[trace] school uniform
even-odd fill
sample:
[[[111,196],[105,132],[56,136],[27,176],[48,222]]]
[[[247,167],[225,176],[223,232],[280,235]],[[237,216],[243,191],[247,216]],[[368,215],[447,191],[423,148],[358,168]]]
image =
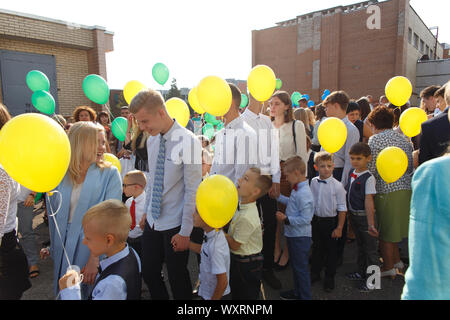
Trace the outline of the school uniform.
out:
[[[127,242],[138,254],[141,258],[141,244],[143,232],[139,225],[139,221],[140,222],[145,213],[145,208],[146,194],[145,191],[136,198],[132,197],[127,200],[125,204],[128,209],[130,210],[130,214],[132,218],[132,222],[131,229],[128,236]]]
[[[87,300],[139,300],[141,293],[141,265],[139,257],[133,249],[126,245],[124,249],[112,256],[100,261],[99,272],[96,277],[94,287]],[[81,300],[81,292],[79,284],[60,291],[61,300]]]
[[[238,250],[231,250],[230,281],[231,292],[233,300],[257,300],[259,296],[263,264],[263,257],[261,253],[263,246],[261,222],[255,202],[247,204],[240,204],[229,226],[229,234],[233,239],[242,244]]]
[[[378,248],[377,239],[368,234],[368,229],[367,214],[365,210],[365,199],[366,195],[376,195],[376,182],[374,176],[367,170],[358,174],[353,170],[351,170],[346,188],[347,194],[348,208],[349,218],[355,235],[358,248],[358,259],[357,257],[358,272],[364,279],[367,274],[367,267],[371,265],[378,265],[379,263]]]
[[[338,254],[338,241],[332,238],[332,233],[338,225],[338,212],[343,212],[347,211],[346,200],[346,192],[341,183],[331,176],[325,180],[321,180],[319,176],[312,179],[311,186],[311,190],[314,197],[315,205],[315,212],[312,224],[312,237],[313,242],[311,274],[313,278],[320,277],[320,273],[325,266],[325,283],[334,288],[334,277],[336,273]]]
[[[211,300],[217,285],[217,275],[225,273],[227,274],[227,286],[222,296],[224,296],[230,293],[230,287],[229,283],[230,275],[230,253],[228,244],[224,232],[221,230],[217,232],[213,230],[205,234],[203,243],[201,249],[201,258],[199,278],[200,284],[198,291],[198,295],[205,300]]]

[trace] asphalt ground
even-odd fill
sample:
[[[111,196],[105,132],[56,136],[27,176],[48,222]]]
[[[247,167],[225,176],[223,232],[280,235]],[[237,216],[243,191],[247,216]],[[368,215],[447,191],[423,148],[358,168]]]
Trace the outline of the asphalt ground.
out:
[[[339,267],[335,278],[336,286],[335,290],[330,293],[326,293],[323,289],[321,281],[312,285],[312,294],[313,300],[400,300],[404,284],[404,277],[400,274],[393,280],[390,278],[381,278],[381,289],[375,290],[368,293],[361,293],[357,288],[357,283],[349,280],[345,278],[345,274],[355,271],[356,265],[356,245],[354,242],[345,246],[343,266]],[[53,287],[53,271],[52,273],[53,264],[51,258],[39,262],[40,274],[38,277],[31,279],[32,287],[23,294],[22,300],[54,300]],[[263,286],[266,300],[280,300],[279,295],[281,291],[292,289],[292,271],[289,265],[287,269],[275,273],[282,283],[282,290],[273,290],[267,283],[263,282]],[[38,235],[37,242],[40,249],[42,243],[49,239],[48,228],[44,222],[42,213],[35,216],[33,223]],[[194,284],[198,276],[198,267],[196,257],[193,253],[190,253],[188,268],[190,270],[191,280]],[[143,284],[142,299],[146,300],[150,299],[150,294],[144,282]],[[166,284],[170,293],[170,289],[167,277],[167,273],[164,267]]]

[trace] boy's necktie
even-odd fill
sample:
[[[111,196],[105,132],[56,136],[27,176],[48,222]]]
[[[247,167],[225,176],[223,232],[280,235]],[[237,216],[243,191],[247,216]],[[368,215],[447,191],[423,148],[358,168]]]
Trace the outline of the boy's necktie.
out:
[[[160,135],[160,143],[159,150],[155,172],[155,177],[152,192],[151,212],[154,222],[158,219],[160,215],[160,209],[163,191],[164,174],[165,152],[165,139]]]
[[[136,225],[135,210],[135,200],[133,200],[130,208],[130,212],[132,219],[131,230],[133,230],[134,229]]]

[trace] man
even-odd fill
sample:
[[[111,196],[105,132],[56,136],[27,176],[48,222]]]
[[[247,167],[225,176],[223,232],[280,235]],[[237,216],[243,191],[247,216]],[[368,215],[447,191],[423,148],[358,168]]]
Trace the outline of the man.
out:
[[[420,165],[429,160],[442,156],[446,152],[450,139],[450,124],[448,120],[448,112],[450,104],[450,80],[445,86],[445,97],[446,107],[442,113],[422,124],[422,132],[420,140],[419,165]]]
[[[257,138],[256,133],[240,116],[239,109],[241,101],[241,93],[238,87],[233,84],[229,84],[232,94],[232,102],[229,110],[224,116],[224,123],[225,127],[216,134],[215,139],[215,152],[212,166],[210,172],[211,175],[218,174],[226,176],[237,185],[238,181],[244,174],[247,170],[257,164]]]
[[[308,109],[308,105],[307,104],[308,102],[306,98],[302,97],[299,101],[299,107],[304,109]]]
[[[440,114],[444,111],[447,106],[445,99],[445,93],[446,87],[445,85],[435,92],[434,97],[436,101],[436,108],[434,114],[434,116],[436,116]]]
[[[369,95],[366,97],[369,103],[370,108],[371,112],[374,108],[374,101],[373,96]]]
[[[269,193],[257,200],[257,205],[259,213],[262,218],[264,228],[263,239],[263,254],[264,258],[263,265],[263,278],[274,290],[281,290],[281,282],[276,277],[273,271],[273,267],[275,240],[277,222],[276,222],[277,200],[280,194],[280,179],[281,175],[280,166],[277,134],[272,132],[273,128],[270,118],[262,113],[263,106],[250,95],[250,103],[246,110],[242,113],[241,118],[253,128],[257,134],[258,144],[258,163],[257,167],[260,168],[262,173],[272,175],[272,186]]]
[[[189,244],[190,236],[193,226],[193,213],[195,209],[195,195],[202,178],[201,159],[201,144],[194,134],[182,127],[169,116],[163,98],[160,93],[151,89],[140,91],[134,98],[130,105],[130,109],[137,121],[140,129],[150,134],[147,143],[149,170],[148,181],[146,191],[146,214],[141,221],[141,225],[145,224],[142,242],[142,263],[143,277],[149,289],[152,299],[157,300],[169,300],[169,294],[161,277],[162,263],[166,262],[172,294],[175,300],[188,300],[192,298],[192,287],[187,266],[189,254]]]
[[[423,106],[427,114],[429,114],[435,116],[435,112],[437,104],[437,102],[434,96],[435,92],[439,90],[441,88],[438,86],[430,86],[421,91],[420,96],[422,100]]]
[[[386,96],[385,97],[384,95],[380,97],[379,101],[379,105],[383,105],[387,107],[388,107],[390,103]]]

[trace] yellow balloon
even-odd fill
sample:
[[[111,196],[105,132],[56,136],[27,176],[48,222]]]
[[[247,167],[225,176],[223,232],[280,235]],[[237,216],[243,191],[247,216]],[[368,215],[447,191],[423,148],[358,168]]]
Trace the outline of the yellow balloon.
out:
[[[320,144],[323,148],[325,150],[330,153],[334,153],[340,150],[344,145],[346,141],[347,137],[347,128],[343,121],[337,118],[332,117],[328,118],[321,123],[318,129],[318,137]]]
[[[232,101],[232,95],[231,90],[228,83],[224,80],[218,77],[214,76],[208,76],[201,80],[197,88],[197,94],[198,100],[202,108],[207,112],[212,115],[217,116],[222,116],[227,113],[231,105]]]
[[[119,160],[115,155],[108,153],[104,153],[103,158],[103,160],[109,162],[119,170],[119,174],[121,171],[121,164]]]
[[[167,101],[166,102],[166,108],[171,118],[175,118],[178,123],[183,127],[185,127],[188,123],[190,116],[189,108],[188,107],[186,103],[182,99],[178,98],[172,98]]]
[[[142,90],[147,88],[145,85],[138,81],[134,80],[128,82],[125,86],[123,90],[123,94],[125,99],[128,104],[130,104],[133,98]]]
[[[410,98],[412,93],[412,86],[410,80],[402,76],[398,76],[391,79],[386,85],[385,89],[385,93],[387,98],[393,105],[398,106],[402,106],[406,104]]]
[[[222,175],[214,175],[205,179],[198,187],[196,195],[196,203],[197,209],[201,217],[206,224],[213,228],[219,229],[226,225],[232,218],[236,211],[238,203],[238,193],[235,185],[230,179]]]
[[[247,83],[249,91],[254,98],[259,101],[262,102],[269,100],[275,90],[276,86],[276,78],[275,74],[271,68],[265,65],[256,65],[251,71],[248,77],[248,83]]]
[[[376,162],[378,172],[383,180],[387,183],[391,183],[395,182],[401,178],[405,173],[407,169],[408,165],[408,159],[406,153],[401,149],[397,147],[388,147],[379,153]]]
[[[29,113],[18,116],[6,123],[0,132],[0,162],[7,173],[16,181],[30,190],[37,192],[47,192],[52,190],[59,185],[66,173],[69,165],[71,154],[71,150],[69,140],[65,132],[60,125],[49,117],[40,114]]]
[[[197,91],[198,91],[197,87],[193,87],[195,88],[191,89],[188,96],[188,100],[190,105],[194,111],[200,114],[202,114],[206,112],[201,106],[197,96]]]
[[[421,126],[423,122],[427,121],[428,119],[427,115],[425,111],[419,108],[413,107],[415,108],[410,108],[403,112],[401,116],[399,121],[400,127],[402,131],[406,136],[410,137],[414,137],[420,134],[421,130]]]

